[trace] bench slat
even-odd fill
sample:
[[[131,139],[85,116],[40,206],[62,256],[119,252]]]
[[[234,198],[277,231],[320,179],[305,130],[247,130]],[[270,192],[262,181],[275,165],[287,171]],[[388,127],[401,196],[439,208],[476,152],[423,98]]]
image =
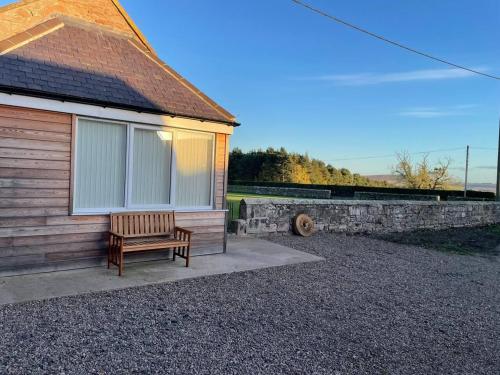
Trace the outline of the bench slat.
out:
[[[165,250],[177,247],[181,247],[188,246],[189,242],[185,241],[165,241],[163,242],[149,242],[133,244],[129,244],[123,249],[124,253],[145,250]]]
[[[144,225],[144,215],[140,215],[139,218],[139,227],[140,233],[144,233],[145,232]]]
[[[168,233],[173,233],[175,226],[175,218],[173,212],[149,212],[151,213],[142,212],[140,213],[129,213],[127,214],[123,213],[111,214],[111,230],[114,232],[125,235],[145,234]]]

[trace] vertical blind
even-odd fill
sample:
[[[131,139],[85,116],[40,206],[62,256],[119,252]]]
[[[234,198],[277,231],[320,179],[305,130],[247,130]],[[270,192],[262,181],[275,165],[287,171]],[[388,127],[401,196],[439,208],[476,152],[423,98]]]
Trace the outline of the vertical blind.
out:
[[[211,193],[213,162],[213,156],[214,138],[213,134],[204,133],[184,132],[181,131],[177,133],[176,146],[176,162],[177,166],[176,183],[176,205],[179,207],[192,207],[209,206],[211,202]]]
[[[200,132],[176,130],[172,131],[159,131],[155,128],[135,125],[85,119],[79,119],[77,129],[75,174],[73,198],[75,212],[107,212],[119,209],[152,208],[173,205],[177,208],[208,208],[211,204],[213,172],[213,156],[215,141],[214,134]],[[175,197],[172,197],[173,183],[171,176],[175,176]]]
[[[135,128],[133,139],[133,166],[132,189],[132,205],[162,205],[170,203],[170,185],[171,163],[172,134],[168,132]]]
[[[127,130],[126,125],[106,123],[97,121],[79,120],[77,139],[77,151],[76,176],[74,198],[76,208],[118,208],[124,206],[126,166]]]

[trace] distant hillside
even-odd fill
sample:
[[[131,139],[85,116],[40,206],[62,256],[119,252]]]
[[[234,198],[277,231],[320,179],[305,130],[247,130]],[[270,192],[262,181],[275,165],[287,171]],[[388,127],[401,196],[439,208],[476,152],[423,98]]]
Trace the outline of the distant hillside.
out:
[[[467,187],[471,190],[483,191],[490,192],[495,192],[496,190],[496,185],[492,183],[472,183]]]
[[[367,175],[363,176],[371,180],[376,181],[384,181],[393,186],[398,186],[398,187],[403,185],[402,180],[399,176],[391,175]],[[496,185],[492,183],[469,183],[468,188],[470,190],[482,191],[489,192],[496,192]],[[459,185],[464,189],[463,188],[463,184]]]

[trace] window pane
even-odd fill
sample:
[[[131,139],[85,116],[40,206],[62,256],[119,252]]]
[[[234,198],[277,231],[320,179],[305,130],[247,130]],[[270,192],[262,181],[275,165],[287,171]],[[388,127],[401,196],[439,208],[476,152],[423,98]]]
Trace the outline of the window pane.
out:
[[[116,208],[124,206],[125,188],[127,129],[125,125],[113,124],[105,122],[85,120],[80,119],[78,123],[77,142],[76,176],[74,196],[76,208]]]
[[[212,178],[214,138],[212,134],[187,132],[177,132],[176,149],[176,206],[181,207],[190,207],[209,206],[211,199],[211,184]]]
[[[139,205],[169,204],[170,200],[171,151],[172,145],[172,134],[168,132],[148,130],[137,128],[134,130],[133,159],[132,198],[132,204]]]

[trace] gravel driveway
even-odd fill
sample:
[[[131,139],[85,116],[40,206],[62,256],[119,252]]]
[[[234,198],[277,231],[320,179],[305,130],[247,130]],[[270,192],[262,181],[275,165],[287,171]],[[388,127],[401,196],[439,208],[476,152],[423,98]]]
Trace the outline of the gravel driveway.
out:
[[[326,257],[327,261],[196,279],[154,286],[0,307],[0,374],[58,373],[77,374],[131,374],[136,373],[215,374],[429,374],[433,373],[496,374],[500,373],[500,264],[498,259],[456,255],[389,243],[365,237],[321,234],[312,238],[276,237],[273,241]]]

